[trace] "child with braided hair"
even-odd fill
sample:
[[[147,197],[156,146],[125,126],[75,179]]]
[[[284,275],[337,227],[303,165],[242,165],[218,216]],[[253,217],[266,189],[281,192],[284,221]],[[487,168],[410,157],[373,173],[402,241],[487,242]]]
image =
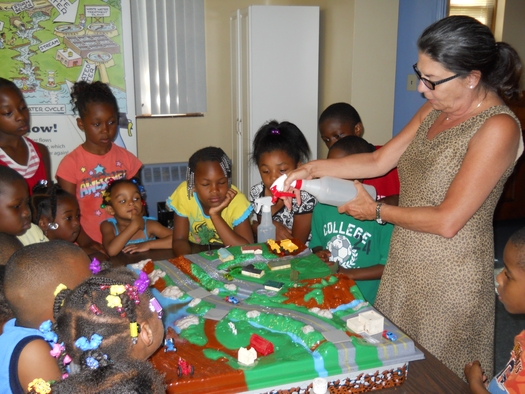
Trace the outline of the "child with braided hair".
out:
[[[253,235],[249,221],[252,208],[245,196],[231,183],[232,173],[231,161],[221,148],[215,147],[207,147],[197,151],[190,157],[187,170],[186,181],[181,183],[171,196],[167,200],[167,204],[175,213],[173,235],[173,249],[176,256],[192,253],[192,244],[219,246],[227,245],[236,246],[253,243]]]
[[[91,83],[80,81],[74,84],[71,94],[73,109],[78,112],[77,125],[85,134],[86,141],[63,158],[58,167],[56,175],[57,181],[63,189],[76,196],[82,213],[81,219],[82,231],[79,237],[79,245],[95,241],[102,250],[101,242],[100,223],[110,217],[106,210],[100,208],[100,194],[107,186],[107,182],[111,179],[130,178],[136,176],[142,165],[139,159],[127,150],[113,143],[118,131],[119,117],[118,102],[109,85],[98,81]]]
[[[143,187],[136,178],[131,179],[121,179],[108,182],[108,188],[102,192],[102,207],[113,217],[101,223],[100,228],[104,247],[110,256],[114,256],[121,252],[130,253],[141,252],[153,249],[170,249],[172,245],[172,230],[162,225],[154,218],[143,216],[145,201],[142,196],[146,193]]]
[[[33,189],[33,193],[30,199],[30,205],[32,216],[32,222],[40,228],[49,240],[60,239],[70,242],[76,243],[82,228],[80,224],[80,209],[76,198],[71,194],[61,188],[58,184],[45,182],[37,184]],[[81,247],[90,257],[94,256],[107,258],[107,256],[88,244]]]
[[[50,347],[43,338],[44,334],[39,329],[42,322],[53,318],[53,308],[57,286],[61,284],[73,289],[91,275],[89,258],[77,245],[61,240],[48,241],[50,242],[32,244],[17,250],[10,258],[6,266],[4,286],[5,297],[16,318],[7,321],[0,339],[0,393],[24,393],[30,382],[37,378],[48,380],[59,380],[62,375],[56,361],[50,354]]]
[[[63,288],[56,296],[54,307],[55,322],[53,326],[54,333],[51,332],[49,322],[42,326],[41,330],[47,334],[55,350],[54,354],[65,378],[62,382],[50,386],[53,393],[64,392],[67,386],[74,392],[115,392],[117,385],[119,392],[131,392],[144,393],[148,392],[163,393],[164,389],[161,375],[153,370],[151,365],[146,360],[163,344],[164,328],[161,318],[163,309],[148,289],[149,279],[143,272],[139,278],[132,272],[123,267],[104,270],[88,279],[72,290]],[[38,380],[32,382],[30,388],[43,383]],[[127,391],[122,391],[121,385],[127,385]],[[145,377],[150,376],[144,381],[140,380]],[[34,387],[32,392],[39,392]]]

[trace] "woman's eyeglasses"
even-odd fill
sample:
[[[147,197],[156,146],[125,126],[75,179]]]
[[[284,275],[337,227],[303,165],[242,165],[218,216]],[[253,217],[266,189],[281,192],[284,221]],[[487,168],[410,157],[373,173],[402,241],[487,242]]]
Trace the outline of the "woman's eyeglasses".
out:
[[[427,88],[431,90],[435,90],[435,86],[449,81],[461,75],[457,74],[453,76],[434,82],[427,79],[423,77],[422,76],[418,68],[417,67],[417,63],[413,65],[413,68],[417,76],[423,83]]]

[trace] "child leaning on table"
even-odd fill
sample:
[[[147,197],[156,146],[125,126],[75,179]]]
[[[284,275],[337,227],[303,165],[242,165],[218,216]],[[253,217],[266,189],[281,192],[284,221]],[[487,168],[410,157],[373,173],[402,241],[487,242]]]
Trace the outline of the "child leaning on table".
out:
[[[59,380],[62,375],[55,358],[49,353],[52,347],[48,344],[39,328],[44,321],[52,319],[55,300],[55,291],[60,284],[72,289],[91,275],[89,258],[77,245],[61,240],[57,240],[25,246],[13,254],[6,265],[4,288],[6,299],[13,312],[15,317],[5,323],[0,340],[0,393],[17,393],[24,392],[30,382],[37,378],[43,378],[47,380]]]
[[[162,377],[147,360],[162,344],[164,336],[164,327],[162,321],[162,309],[148,288],[149,280],[146,274],[138,277],[124,267],[103,270],[83,282],[73,289],[63,289],[56,295],[54,314],[55,324],[47,327],[47,332],[56,334],[53,342],[64,345],[57,347],[56,357],[65,379],[50,385],[43,379],[34,380],[32,386],[46,387],[54,393],[166,393]],[[40,393],[45,392],[34,389],[29,393]],[[69,371],[66,365],[70,358]]]
[[[496,280],[498,285],[497,290],[499,300],[503,303],[507,311],[512,314],[525,314],[525,227],[512,234],[505,247],[503,256],[504,268],[497,276]],[[478,360],[469,363],[465,367],[464,372],[473,394],[482,393],[502,394],[509,393],[525,393],[525,372],[524,368],[525,360],[525,329],[515,337],[514,346],[510,353],[511,357],[505,368],[497,374],[489,383]]]
[[[237,246],[253,243],[253,233],[248,219],[252,212],[252,207],[244,195],[232,183],[232,162],[220,147],[206,147],[195,152],[189,159],[186,178],[167,200],[167,206],[174,210],[173,249],[176,256],[192,253],[190,243],[204,245],[222,245]]]
[[[102,192],[102,207],[113,217],[101,223],[100,228],[103,244],[110,257],[114,256],[121,252],[130,253],[142,252],[152,249],[170,249],[172,245],[172,230],[162,225],[154,218],[143,216],[145,203],[142,196],[146,193],[136,178],[109,181],[107,189]]]
[[[361,221],[343,213],[339,213],[337,207],[318,203],[314,209],[312,221],[312,237],[310,244],[316,255],[329,264],[339,264],[339,272],[354,280],[367,301],[372,304],[375,302],[380,280],[387,260],[393,225],[388,223],[382,225],[374,221]],[[338,140],[331,147],[327,158],[343,157],[353,154],[373,151],[374,147],[365,140],[356,136],[348,136]]]

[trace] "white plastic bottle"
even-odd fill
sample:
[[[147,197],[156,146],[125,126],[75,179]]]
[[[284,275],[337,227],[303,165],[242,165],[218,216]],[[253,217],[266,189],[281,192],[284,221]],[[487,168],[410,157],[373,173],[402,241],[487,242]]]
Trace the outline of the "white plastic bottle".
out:
[[[298,180],[293,182],[291,186],[297,189],[304,190],[316,197],[320,203],[335,206],[340,206],[354,199],[357,194],[357,190],[353,182],[353,181],[326,176],[318,179],[306,180]],[[370,196],[375,200],[376,198],[376,191],[374,187],[370,185],[363,184],[363,186]]]
[[[254,200],[258,207],[262,205],[261,221],[257,229],[257,242],[260,243],[266,242],[269,239],[275,239],[276,233],[276,228],[272,220],[271,208],[272,202],[272,197],[264,197]]]

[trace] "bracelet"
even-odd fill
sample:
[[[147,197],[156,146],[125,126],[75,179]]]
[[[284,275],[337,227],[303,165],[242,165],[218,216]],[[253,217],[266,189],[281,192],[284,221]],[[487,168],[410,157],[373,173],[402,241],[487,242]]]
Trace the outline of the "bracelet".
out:
[[[384,203],[377,203],[376,208],[376,221],[377,223],[382,225],[386,223],[386,222],[382,220],[381,215],[381,208],[383,204]]]

